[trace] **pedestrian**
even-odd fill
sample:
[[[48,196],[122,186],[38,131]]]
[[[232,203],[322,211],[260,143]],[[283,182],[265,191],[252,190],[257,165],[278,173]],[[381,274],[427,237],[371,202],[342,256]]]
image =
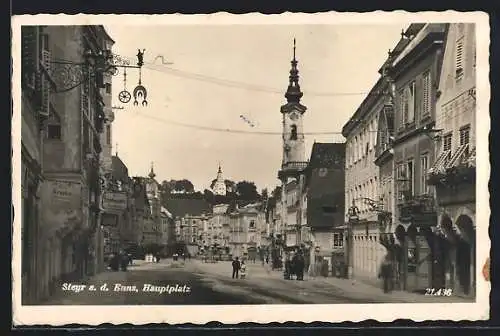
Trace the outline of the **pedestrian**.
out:
[[[183,253],[183,261],[186,261],[186,253]]]
[[[243,279],[246,277],[246,266],[244,261],[242,259],[240,269],[240,278]]]
[[[241,265],[238,257],[237,257],[233,260],[232,265],[232,278],[238,278],[238,275],[240,268]]]
[[[267,255],[265,259],[266,264],[270,263],[269,262],[269,256]]]
[[[292,263],[288,256],[287,256],[285,260],[285,266],[284,264],[285,269],[284,274],[284,278],[285,280],[289,280],[291,279],[292,269]]]
[[[128,256],[129,261],[129,265],[133,265],[133,259],[132,254],[129,253]]]
[[[305,264],[305,261],[303,257],[302,253],[298,253],[296,256],[294,264],[295,268],[296,279],[300,281],[303,281]]]
[[[388,255],[387,254],[381,265],[380,271],[379,274],[379,278],[382,278],[383,284],[383,289],[384,293],[388,293],[392,291],[392,264]]]
[[[159,263],[160,261],[160,255],[158,252],[156,255],[156,262]]]

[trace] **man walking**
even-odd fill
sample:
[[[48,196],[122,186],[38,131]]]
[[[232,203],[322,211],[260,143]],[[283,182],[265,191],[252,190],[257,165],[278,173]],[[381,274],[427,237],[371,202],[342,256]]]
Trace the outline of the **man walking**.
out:
[[[384,293],[388,293],[393,290],[392,289],[392,264],[388,255],[387,254],[382,263],[381,268],[379,274],[379,279],[381,276],[383,283],[383,289]]]
[[[232,278],[238,278],[238,275],[241,265],[237,256],[233,261],[232,264]]]

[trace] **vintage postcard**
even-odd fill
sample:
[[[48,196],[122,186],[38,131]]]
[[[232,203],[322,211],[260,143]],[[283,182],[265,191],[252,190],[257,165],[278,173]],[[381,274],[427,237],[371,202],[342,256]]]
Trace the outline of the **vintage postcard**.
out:
[[[13,298],[14,324],[23,325],[186,323],[319,321],[468,320],[488,319],[490,284],[483,271],[489,256],[489,79],[489,27],[487,14],[450,12],[413,13],[397,12],[260,15],[38,15],[13,17],[12,40],[13,78],[13,201],[16,215],[13,224]]]

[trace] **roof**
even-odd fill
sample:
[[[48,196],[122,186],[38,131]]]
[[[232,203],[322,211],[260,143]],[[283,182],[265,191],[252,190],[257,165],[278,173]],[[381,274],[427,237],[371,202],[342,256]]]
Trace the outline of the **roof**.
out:
[[[160,212],[170,218],[173,218],[172,214],[164,207],[162,205],[161,208]]]
[[[315,142],[312,148],[310,160],[308,166],[309,169],[320,168],[332,168],[339,165],[344,166],[345,150],[345,143],[321,143]]]
[[[211,208],[208,202],[204,200],[200,199],[182,199],[172,198],[164,201],[163,203],[164,207],[168,209],[174,217],[183,217],[187,215],[195,216],[199,216],[203,214],[207,214],[211,213]]]
[[[127,181],[129,179],[128,170],[128,169],[121,159],[117,156],[113,156],[111,157],[112,163],[112,174],[115,179],[123,181]]]

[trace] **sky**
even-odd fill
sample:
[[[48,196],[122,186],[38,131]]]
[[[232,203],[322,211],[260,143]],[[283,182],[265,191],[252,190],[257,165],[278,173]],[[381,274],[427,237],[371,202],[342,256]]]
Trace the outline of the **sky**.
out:
[[[115,109],[115,120],[112,125],[113,143],[118,145],[118,155],[128,167],[131,176],[147,176],[153,161],[157,181],[188,178],[197,190],[204,191],[216,176],[220,161],[225,179],[236,181],[246,180],[255,182],[259,191],[263,188],[273,188],[278,184],[277,175],[282,159],[281,119],[280,106],[286,103],[285,97],[295,37],[301,89],[304,93],[301,103],[308,107],[303,122],[305,132],[314,133],[329,132],[333,134],[306,134],[306,159],[314,142],[342,142],[341,130],[379,77],[378,70],[399,39],[403,25],[351,25],[196,25],[104,26],[115,42],[112,52],[135,62],[138,48],[145,50],[141,81],[148,91],[147,106],[134,107],[131,100],[128,104],[119,103],[118,94],[124,88],[123,71],[113,78],[113,105],[124,109]],[[132,69],[127,72],[126,89],[131,92],[138,83],[138,70]],[[232,133],[181,126],[185,124],[213,128],[252,132],[273,132],[277,134]]]

